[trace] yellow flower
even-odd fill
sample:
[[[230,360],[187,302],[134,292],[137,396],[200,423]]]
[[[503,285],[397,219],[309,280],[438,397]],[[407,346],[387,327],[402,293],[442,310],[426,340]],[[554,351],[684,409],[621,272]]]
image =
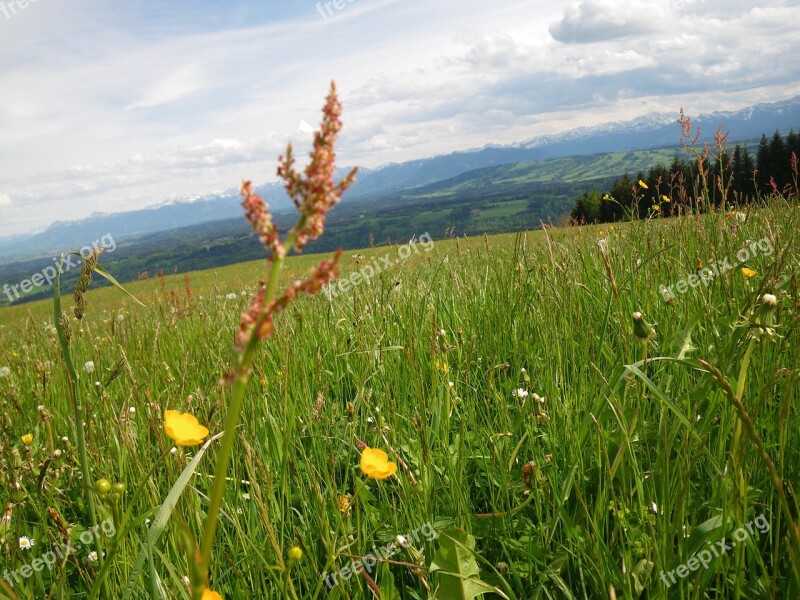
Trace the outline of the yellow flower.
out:
[[[192,415],[187,413],[181,413],[175,410],[168,410],[165,412],[164,425],[166,434],[180,446],[191,446],[199,444],[208,436],[209,430],[205,427],[199,424],[198,420]]]
[[[671,198],[665,195],[662,195],[662,200],[667,203],[671,202]]]
[[[657,212],[660,212],[661,210],[660,206],[656,204],[652,206],[652,209]]]
[[[350,503],[351,497],[349,494],[342,496],[338,499],[338,508],[341,513],[345,514],[349,513],[350,509]]]
[[[21,438],[22,443],[26,446],[30,445],[33,440],[33,438],[32,434],[28,433],[29,434],[24,434]]]
[[[753,277],[757,275],[757,271],[750,269],[744,266],[741,270],[742,274],[747,278],[749,278]]]
[[[607,201],[611,200],[611,196],[607,193],[602,196],[602,200]]]
[[[648,185],[642,180],[640,179],[638,182],[639,186],[643,189],[649,189]]]
[[[449,365],[445,362],[441,362],[437,359],[436,361],[435,359],[435,368],[443,373],[447,373],[449,370]]]
[[[301,560],[303,556],[303,551],[297,546],[293,546],[288,552],[288,557],[290,561],[296,562]]]
[[[223,600],[222,597],[219,593],[206,588],[203,592],[202,596],[202,600]]]
[[[396,463],[389,461],[388,456],[383,450],[366,447],[363,451],[360,463],[360,468],[364,474],[373,479],[385,480],[395,474],[397,467]]]

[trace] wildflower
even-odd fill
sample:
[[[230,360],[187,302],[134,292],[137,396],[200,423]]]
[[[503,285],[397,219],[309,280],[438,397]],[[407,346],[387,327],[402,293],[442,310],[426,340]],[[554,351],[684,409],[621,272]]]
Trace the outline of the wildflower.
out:
[[[655,337],[655,333],[650,325],[645,321],[642,313],[637,311],[632,314],[632,318],[634,323],[634,333],[639,339],[646,340],[650,338]]]
[[[399,546],[403,548],[407,548],[409,546],[409,542],[407,538],[405,536],[401,535],[397,535],[395,539],[395,543]]]
[[[9,367],[3,366],[5,367],[0,367],[0,378],[3,378],[8,376],[12,373]]]
[[[295,562],[300,561],[303,557],[303,551],[297,546],[293,546],[288,552],[288,557],[290,561]]]
[[[93,361],[86,361],[84,365],[84,370],[88,373],[93,373],[95,369],[95,365]]]
[[[91,562],[95,562],[98,560],[98,556],[97,551],[92,551],[88,554],[87,559]]]
[[[522,399],[526,398],[529,394],[529,392],[523,388],[518,388],[512,391],[512,396],[518,398],[518,399]]]
[[[744,266],[741,270],[742,274],[747,278],[751,278],[757,275],[757,271],[751,269]]]
[[[384,480],[394,475],[397,469],[396,463],[388,460],[388,455],[382,450],[365,447],[362,454],[360,464],[361,471],[366,475],[373,479]]]
[[[188,413],[181,413],[175,410],[166,410],[164,420],[164,426],[166,434],[175,441],[178,446],[190,446],[200,444],[208,436],[209,431],[206,427],[202,426],[194,416]]]
[[[188,576],[185,575],[181,577],[184,584],[187,588],[189,588],[191,584],[190,580]]]
[[[613,197],[609,194],[607,193],[602,196],[602,200],[605,201],[609,201],[613,200]]]
[[[21,440],[22,442],[25,446],[29,446],[33,440],[33,438],[32,434],[28,433],[21,436]]]
[[[201,600],[222,600],[222,596],[219,593],[206,588],[203,592]]]
[[[299,229],[292,228],[290,236],[294,236],[294,249],[300,252],[308,241],[318,238],[323,232],[326,214],[340,199],[343,193],[354,182],[357,169],[353,169],[348,175],[337,184],[334,183],[336,153],[333,147],[342,125],[340,118],[342,108],[337,96],[333,82],[324,107],[321,128],[315,135],[313,150],[310,154],[311,160],[306,167],[303,176],[295,171],[291,144],[288,146],[286,156],[279,158],[278,174],[285,182],[285,189],[294,202],[303,217],[299,223]]]
[[[117,321],[121,323],[122,322],[125,320],[125,315],[123,314],[118,314],[116,318]]]
[[[224,297],[228,300],[236,300],[237,298],[237,294],[233,293],[229,293]]]
[[[434,361],[435,367],[438,370],[443,373],[447,373],[449,369],[449,366],[447,362],[439,361],[438,359]]]
[[[766,294],[762,295],[762,301],[764,305],[771,307],[776,307],[778,302],[776,296],[772,294]]]
[[[656,212],[660,212],[661,210],[661,209],[660,205],[656,204],[655,203],[652,207],[652,210]]]
[[[135,414],[136,412],[136,408],[132,406],[130,407],[129,408],[129,413],[131,414]]]
[[[145,526],[148,527],[150,526],[151,520],[150,518],[146,518],[144,522],[145,522]]]
[[[19,548],[22,550],[30,550],[35,544],[35,539],[25,536],[19,537]]]
[[[638,185],[643,189],[649,189],[648,185],[642,180],[641,179],[638,181]]]
[[[348,514],[350,510],[351,495],[347,494],[348,495],[340,496],[337,503],[338,505],[339,512],[343,514]]]
[[[248,492],[243,492],[242,495],[243,500],[248,501],[252,498]]]
[[[671,201],[671,198],[665,195],[662,195],[662,201],[668,203],[672,202]]]

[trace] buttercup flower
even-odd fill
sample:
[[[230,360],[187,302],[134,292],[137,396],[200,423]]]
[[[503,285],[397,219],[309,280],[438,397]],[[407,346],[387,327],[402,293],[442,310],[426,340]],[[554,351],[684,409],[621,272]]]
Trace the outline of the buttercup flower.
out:
[[[662,195],[662,198],[663,202],[669,203],[671,202],[671,198],[665,195]]]
[[[741,270],[742,274],[747,278],[749,278],[753,277],[757,275],[757,271],[750,269],[744,266]]]
[[[394,475],[397,469],[396,463],[389,461],[388,456],[383,450],[365,447],[362,453],[360,464],[360,468],[364,474],[373,479],[384,480]]]
[[[175,410],[169,410],[165,411],[164,426],[166,434],[180,446],[192,446],[202,443],[209,433],[207,428],[199,424],[198,420],[192,415],[188,413],[181,413]]]
[[[21,438],[22,443],[26,446],[30,445],[33,440],[33,438],[32,434],[28,433],[29,434],[24,434]]]
[[[218,593],[207,588],[203,591],[202,600],[222,600],[222,596]]]
[[[643,189],[649,189],[648,185],[642,180],[640,179],[638,182],[639,186]]]

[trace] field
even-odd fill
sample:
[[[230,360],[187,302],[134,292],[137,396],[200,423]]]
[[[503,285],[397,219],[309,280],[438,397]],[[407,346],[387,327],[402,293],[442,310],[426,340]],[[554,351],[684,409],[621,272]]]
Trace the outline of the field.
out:
[[[746,213],[723,212],[489,237],[441,239],[345,253],[341,280],[385,257],[392,267],[336,293],[299,298],[275,318],[275,332],[258,349],[246,391],[209,572],[209,586],[226,598],[373,598],[494,598],[800,598],[797,483],[800,473],[798,207],[777,199]],[[68,347],[77,371],[76,396],[85,411],[85,443],[90,479],[126,484],[109,494],[92,492],[97,511],[94,531],[82,484],[80,452],[68,378],[49,300],[0,310],[0,501],[1,598],[191,598],[185,578],[193,575],[191,545],[202,538],[220,440],[173,450],[163,424],[166,409],[190,412],[215,435],[223,431],[232,388],[220,382],[234,360],[231,348],[241,315],[266,267],[260,261],[124,285],[144,306],[112,287],[89,292],[87,313],[81,322],[72,317],[71,289],[62,292],[72,331]],[[364,446],[385,450],[398,471],[387,479],[368,478],[359,466]],[[279,287],[314,269],[321,256],[289,257]],[[71,540],[77,553],[47,559]],[[716,264],[718,272],[702,281],[695,274]]]

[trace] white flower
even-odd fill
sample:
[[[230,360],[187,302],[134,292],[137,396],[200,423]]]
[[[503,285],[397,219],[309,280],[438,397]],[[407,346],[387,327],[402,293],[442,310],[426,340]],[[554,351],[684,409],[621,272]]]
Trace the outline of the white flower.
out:
[[[248,292],[244,290],[239,294],[243,297],[246,297],[248,294]]]
[[[149,526],[151,522],[151,519],[146,517],[145,522],[146,527],[150,527]]]
[[[224,297],[228,300],[235,300],[237,299],[237,295],[234,293],[229,293]]]
[[[540,404],[544,404],[547,398],[538,396],[538,394],[534,393],[533,395],[533,399],[534,401],[538,401]]]
[[[97,551],[92,551],[88,554],[87,559],[91,562],[95,562],[98,560],[98,556]]]
[[[26,536],[19,537],[19,548],[22,550],[30,550],[35,544],[35,540]]]
[[[601,238],[597,240],[597,245],[601,252],[605,254],[607,251],[608,243],[607,239],[603,238]]]
[[[246,492],[245,491],[242,495],[243,500],[248,501],[251,499],[250,494]]]
[[[190,581],[189,577],[184,575],[182,579],[184,584],[187,588],[190,587],[191,582]]]
[[[772,294],[764,294],[762,297],[762,302],[766,305],[772,307],[777,306],[778,302],[776,296]]]
[[[745,222],[746,220],[746,215],[745,213],[737,212],[736,215],[737,220],[741,222]]]
[[[0,367],[0,378],[8,377],[11,373],[11,371],[9,367]]]
[[[523,388],[519,388],[513,391],[512,392],[512,396],[522,399],[528,397],[529,393],[528,391]]]
[[[128,409],[128,412],[131,414],[135,414],[136,412],[136,408],[132,406]]]
[[[454,382],[450,381],[448,383],[448,387],[451,388],[455,387],[454,386]]]
[[[125,316],[122,314],[118,314],[116,318],[118,322],[122,322],[125,320]]]
[[[68,443],[69,439],[67,436],[63,436],[61,439],[62,442],[64,443]]]
[[[84,365],[84,370],[88,373],[93,373],[95,369],[95,365],[93,361],[87,361]]]
[[[399,546],[403,548],[407,548],[409,546],[409,542],[407,538],[403,535],[399,535],[395,537],[395,541]]]
[[[177,447],[172,447],[170,451],[170,453],[174,455],[175,454],[177,453]]]

